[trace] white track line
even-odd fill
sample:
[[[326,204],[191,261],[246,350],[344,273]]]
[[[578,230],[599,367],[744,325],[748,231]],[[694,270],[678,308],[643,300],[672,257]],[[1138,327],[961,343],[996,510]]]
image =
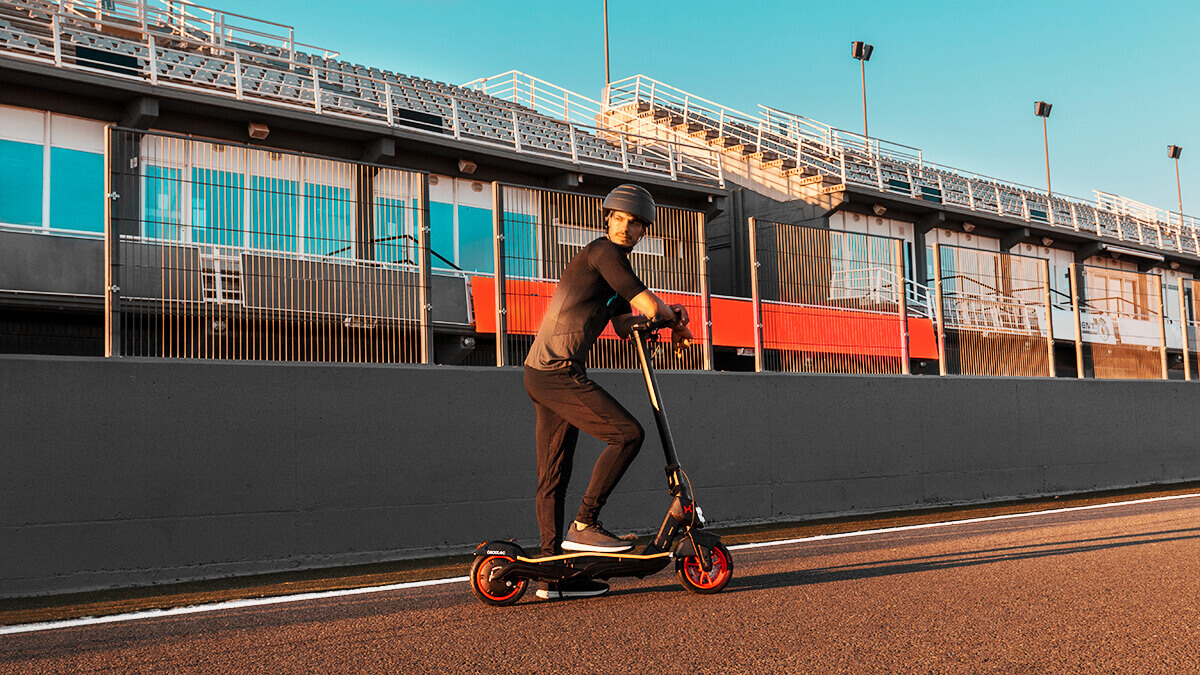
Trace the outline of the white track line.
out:
[[[303,601],[390,591],[428,586],[467,582],[468,576],[387,585],[251,599],[245,599],[175,608],[150,610],[96,617],[86,617],[66,620],[6,626],[0,626],[0,635],[16,634],[101,624],[123,622]],[[1099,509],[1181,499],[1200,497],[1200,493],[1142,499],[1085,506],[1071,507],[915,525],[893,527],[730,546],[731,550],[748,549],[916,530],[1061,513]]]

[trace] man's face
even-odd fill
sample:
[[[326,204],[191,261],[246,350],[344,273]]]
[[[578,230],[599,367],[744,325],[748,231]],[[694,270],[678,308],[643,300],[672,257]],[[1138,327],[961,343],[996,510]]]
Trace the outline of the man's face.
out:
[[[646,234],[646,223],[640,219],[624,211],[614,210],[609,213],[607,221],[608,231],[607,236],[612,242],[621,246],[632,248]]]

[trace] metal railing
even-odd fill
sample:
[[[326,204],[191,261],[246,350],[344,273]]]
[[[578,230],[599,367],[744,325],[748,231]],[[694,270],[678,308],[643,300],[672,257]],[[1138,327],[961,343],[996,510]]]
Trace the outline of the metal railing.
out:
[[[497,344],[497,365],[520,365],[526,358],[561,276],[568,265],[589,244],[606,233],[598,197],[494,183],[495,276],[473,279],[475,293],[493,293]],[[687,307],[696,343],[680,352],[664,348],[655,367],[670,369],[712,369],[711,317],[703,212],[659,206],[656,223],[629,256],[634,273],[664,302]],[[591,348],[588,366],[600,368],[638,368],[635,351],[628,341],[619,339],[609,325]]]
[[[749,219],[753,304],[755,368],[759,371],[846,373],[908,373],[907,297],[899,280],[903,278],[902,242],[897,239]]]
[[[28,42],[0,41],[0,56],[41,60],[61,67],[248,101],[252,100],[326,116],[366,121],[577,164],[713,186],[722,184],[716,160],[682,153],[677,142],[602,128],[569,110],[573,100],[589,106],[583,97],[545,86],[563,99],[563,121],[471,88],[457,87],[335,60],[336,52],[297,43],[291,28],[263,21],[246,28],[234,22],[236,15],[178,2],[120,0],[111,11],[105,1],[69,3],[65,0],[31,16],[0,7],[0,16]]]
[[[609,110],[623,114],[609,119],[624,123],[641,114],[663,122],[681,141],[706,150],[713,143],[721,145],[753,145],[757,151],[770,153],[769,161],[776,161],[781,168],[805,168],[847,184],[861,185],[889,194],[991,214],[1043,226],[1093,234],[1182,253],[1200,255],[1200,223],[1197,218],[1159,209],[1097,191],[1095,201],[1063,195],[926,161],[919,149],[842,130],[799,115],[760,105],[758,114],[743,113],[639,74],[610,84],[603,99]]]
[[[425,175],[376,166],[163,134],[109,128],[107,132],[106,173],[110,206],[106,213],[106,354],[111,355],[264,360],[399,363],[431,363],[432,353],[427,185]]]
[[[971,375],[1002,376],[1055,376],[1049,268],[1048,261],[1039,258],[938,244],[934,244],[934,280],[940,371]]]

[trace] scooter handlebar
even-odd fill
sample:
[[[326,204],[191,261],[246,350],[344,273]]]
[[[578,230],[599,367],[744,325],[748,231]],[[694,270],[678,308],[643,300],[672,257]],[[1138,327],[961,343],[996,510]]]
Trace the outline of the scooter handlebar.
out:
[[[674,320],[668,319],[657,319],[643,318],[630,326],[631,331],[646,333],[656,331],[674,324]]]

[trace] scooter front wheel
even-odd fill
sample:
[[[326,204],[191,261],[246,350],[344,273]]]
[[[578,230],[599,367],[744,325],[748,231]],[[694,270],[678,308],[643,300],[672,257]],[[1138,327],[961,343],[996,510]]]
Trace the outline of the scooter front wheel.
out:
[[[684,557],[677,559],[676,568],[681,585],[690,592],[700,594],[712,594],[717,593],[724,589],[732,577],[733,569],[733,563],[731,553],[723,544],[717,544],[708,550],[712,568],[706,572],[703,568],[699,557],[694,555]]]
[[[506,606],[517,602],[524,594],[528,585],[528,579],[501,581],[490,581],[491,571],[498,566],[514,561],[513,557],[497,555],[487,556],[477,556],[472,563],[469,578],[473,594],[484,603],[494,606]]]

